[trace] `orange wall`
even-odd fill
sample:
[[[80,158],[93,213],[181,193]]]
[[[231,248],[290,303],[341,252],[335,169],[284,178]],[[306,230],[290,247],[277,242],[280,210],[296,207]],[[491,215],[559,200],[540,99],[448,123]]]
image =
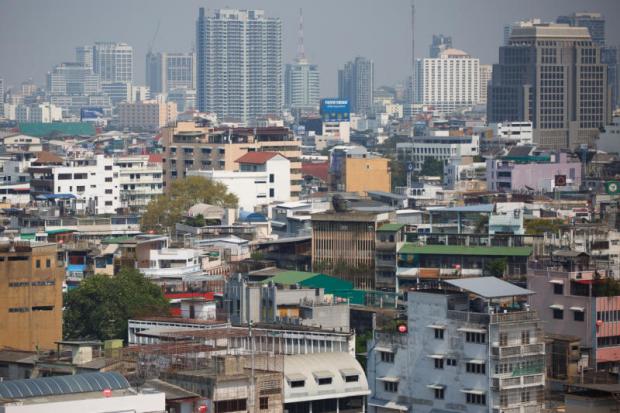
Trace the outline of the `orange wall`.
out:
[[[391,174],[389,170],[389,160],[385,158],[347,158],[345,169],[345,192],[356,192],[361,193],[371,191],[378,191],[391,192]]]

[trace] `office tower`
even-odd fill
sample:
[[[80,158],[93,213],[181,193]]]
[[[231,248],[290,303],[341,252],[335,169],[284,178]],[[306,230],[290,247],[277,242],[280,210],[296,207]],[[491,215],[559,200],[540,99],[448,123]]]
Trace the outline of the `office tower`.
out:
[[[99,76],[93,72],[91,68],[86,67],[79,63],[74,63],[62,63],[54,68],[47,76],[47,89],[49,94],[54,95],[69,95],[71,96],[96,94],[101,92],[101,86]]]
[[[536,24],[540,24],[543,22],[539,19],[528,19],[530,20],[518,21],[504,26],[503,39],[503,46],[508,46],[511,34],[514,27],[530,27]]]
[[[338,80],[339,98],[344,99],[349,99],[351,110],[354,113],[367,115],[371,112],[373,100],[374,82],[374,61],[363,57],[356,57],[354,60],[346,63],[343,69],[340,69],[338,73]]]
[[[458,108],[471,106],[480,102],[480,74],[479,59],[473,58],[465,52],[455,49],[446,49],[440,53],[439,58],[432,58],[418,59],[416,77],[418,97],[417,102],[432,106],[437,110],[444,112],[451,112]]]
[[[293,110],[314,111],[318,108],[320,96],[319,69],[317,65],[310,64],[306,58],[303,40],[303,19],[300,9],[299,37],[298,54],[294,63],[286,65],[285,72],[285,106]]]
[[[487,121],[495,123],[510,121],[532,121],[534,129],[534,142],[540,146],[551,148],[574,148],[582,144],[592,144],[602,126],[611,118],[606,66],[602,64],[600,47],[593,43],[587,29],[582,27],[572,27],[562,24],[545,23],[513,28],[508,46],[500,47],[499,63],[494,65],[487,109]]]
[[[196,61],[194,53],[155,53],[149,52],[146,57],[146,82],[150,89],[153,95],[160,93],[167,93],[172,90],[181,88],[192,89],[196,89],[195,75],[196,71],[195,66]]]
[[[452,44],[452,36],[446,36],[442,34],[432,35],[432,43],[429,48],[429,58],[439,58],[442,52],[453,47]]]
[[[486,105],[487,101],[488,85],[491,80],[493,66],[489,64],[480,64],[480,90],[479,99],[478,103]]]
[[[268,115],[280,115],[282,107],[282,24],[281,19],[267,17],[262,10],[249,10],[227,9],[216,10],[212,17],[206,16],[204,8],[200,8],[196,27],[197,82],[198,109],[203,112],[215,112],[220,119],[229,119],[247,122]]]
[[[95,73],[99,74],[100,78],[102,82],[132,82],[133,78],[133,47],[124,43],[102,42],[96,42],[93,48],[93,68]]]
[[[4,79],[0,77],[0,104],[4,103],[5,86]]]
[[[103,93],[109,96],[111,104],[115,106],[120,103],[125,102],[132,102],[132,87],[131,83],[127,82],[102,82],[102,89]]]
[[[93,69],[93,45],[88,45],[86,46],[80,46],[76,47],[76,63],[80,64],[86,68]]]
[[[612,110],[618,106],[618,97],[620,92],[618,80],[618,65],[617,48],[615,47],[606,45],[605,26],[605,18],[599,13],[594,13],[584,12],[582,13],[577,13],[567,16],[561,16],[557,18],[557,23],[562,23],[577,27],[587,27],[594,44],[601,47],[601,63],[607,64],[607,79],[612,91],[611,106]]]

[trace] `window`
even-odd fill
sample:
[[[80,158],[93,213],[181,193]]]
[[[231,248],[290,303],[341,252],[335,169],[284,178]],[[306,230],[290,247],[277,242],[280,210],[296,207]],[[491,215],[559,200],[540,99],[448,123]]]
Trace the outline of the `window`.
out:
[[[77,180],[88,179],[88,174],[86,173],[75,173],[73,178]]]
[[[530,331],[528,330],[523,330],[521,333],[521,343],[524,345],[530,344]]]
[[[233,400],[215,401],[215,407],[214,411],[224,413],[240,411],[244,411],[247,410],[247,406],[246,399],[237,399]]]
[[[434,365],[435,369],[443,369],[444,367],[444,360],[440,358],[436,358],[435,360],[434,358]]]
[[[503,346],[507,346],[508,337],[507,333],[504,332],[499,334],[499,345],[503,347]]]
[[[327,385],[332,383],[332,378],[330,377],[325,377],[317,379],[318,385]]]
[[[305,381],[303,380],[296,380],[290,382],[290,387],[293,388],[297,388],[304,387],[305,385]]]
[[[275,196],[275,192],[274,188],[270,188],[269,191],[269,197],[272,198]]]
[[[105,201],[105,206],[112,206],[113,202],[111,201]]]
[[[268,409],[268,397],[260,397],[259,400],[259,408],[262,410]]]
[[[530,401],[530,394],[529,390],[522,390],[521,395],[521,401],[522,403],[526,403]]]
[[[111,189],[106,189],[105,192],[105,194],[112,194],[113,192],[113,190]]]
[[[486,405],[486,395],[482,394],[480,394],[466,393],[466,403],[471,404],[482,405]]]
[[[269,181],[270,183],[274,183],[274,174],[270,174],[269,177]]]
[[[466,369],[467,373],[480,374],[486,374],[486,368],[485,364],[476,363],[472,363],[468,362],[467,364],[466,362]]]
[[[359,378],[359,376],[357,375],[347,375],[349,376],[345,376],[345,382],[349,383],[352,382],[358,382]]]
[[[554,283],[553,286],[553,293],[556,295],[563,295],[563,292],[564,288],[563,284],[558,284]]]
[[[380,352],[381,356],[381,361],[383,362],[390,363],[394,363],[394,353],[388,352],[384,352],[382,351]]]
[[[112,165],[106,165],[105,167],[104,165],[104,170],[108,171],[111,170],[112,170]]]
[[[585,318],[584,316],[584,312],[582,311],[574,311],[574,321],[579,321],[583,322]]]
[[[470,332],[466,332],[466,342],[472,343],[476,343],[480,344],[486,342],[486,334],[484,333]]]
[[[449,358],[447,359],[446,360],[446,364],[449,366],[457,366],[457,361],[458,360]]]
[[[444,388],[437,388],[435,389],[434,390],[434,395],[435,399],[442,400],[444,399],[445,395],[445,393]]]
[[[387,392],[393,393],[397,393],[398,391],[398,382],[390,382],[384,381],[384,390]]]
[[[58,180],[71,180],[72,178],[72,174],[68,173],[63,173],[65,174],[59,174],[58,176]]]
[[[33,306],[32,309],[32,311],[52,311],[54,307],[52,306]]]
[[[563,315],[564,311],[561,309],[553,309],[553,318],[556,319],[562,320],[563,319]]]
[[[37,268],[41,268],[41,260],[38,260],[38,258],[35,262],[35,267]]]
[[[442,329],[434,329],[434,335],[435,339],[439,339],[443,340],[444,338],[444,330]]]
[[[105,182],[112,182],[112,177],[106,177],[105,180]]]
[[[9,287],[11,288],[16,287],[20,287],[29,286],[30,283],[28,282],[9,282]]]
[[[13,307],[8,309],[9,313],[19,313],[28,312],[29,310],[29,308],[27,307]]]
[[[85,192],[85,186],[77,186],[76,189],[77,192]]]

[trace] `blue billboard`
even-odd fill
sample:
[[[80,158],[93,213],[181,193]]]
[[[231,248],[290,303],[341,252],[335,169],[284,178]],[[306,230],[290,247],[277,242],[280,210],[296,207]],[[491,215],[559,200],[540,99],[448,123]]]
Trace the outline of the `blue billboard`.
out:
[[[95,121],[105,117],[104,113],[104,109],[101,107],[83,107],[80,111],[80,115],[81,121]]]
[[[324,122],[329,122],[350,121],[350,110],[349,101],[346,99],[331,98],[321,99],[320,111],[321,117]]]

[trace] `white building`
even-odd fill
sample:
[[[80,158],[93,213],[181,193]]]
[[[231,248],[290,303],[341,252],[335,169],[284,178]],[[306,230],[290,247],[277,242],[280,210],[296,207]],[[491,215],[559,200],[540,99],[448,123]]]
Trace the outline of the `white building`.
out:
[[[436,285],[409,292],[407,329],[405,333],[375,333],[375,338],[369,345],[367,368],[368,381],[373,396],[368,402],[370,413],[414,411],[420,413],[443,411],[460,411],[469,413],[508,412],[542,412],[545,381],[545,347],[541,322],[536,313],[523,301],[533,292],[493,277],[484,277],[443,281],[441,290]]]
[[[257,206],[270,204],[275,201],[286,202],[290,200],[291,189],[290,180],[290,160],[276,152],[249,152],[237,160],[239,164],[239,171],[216,171],[196,170],[187,172],[188,176],[202,176],[224,184],[228,187],[228,191],[236,195],[239,200],[238,207],[245,211],[255,211]]]
[[[319,70],[317,65],[309,63],[305,57],[298,57],[294,63],[286,65],[284,77],[285,91],[284,97],[286,107],[292,109],[296,109],[316,112],[319,106],[320,96]]]
[[[47,90],[50,95],[66,95],[71,96],[96,94],[101,93],[101,84],[99,75],[94,73],[91,67],[86,67],[79,63],[68,62],[70,63],[62,63],[54,67],[52,71],[47,74]]]
[[[479,135],[471,135],[469,136],[421,136],[413,137],[411,142],[397,143],[397,149],[398,159],[412,163],[414,171],[420,171],[427,157],[434,159],[443,161],[446,166],[450,159],[466,156],[475,156],[479,154]]]
[[[620,154],[620,117],[614,117],[611,124],[606,125],[604,131],[599,134],[599,138],[596,142],[597,149],[606,152],[611,153],[615,153]]]
[[[498,137],[512,144],[519,145],[533,145],[533,129],[532,122],[524,121],[514,121],[516,122],[493,123],[489,125],[493,130],[495,137]]]
[[[76,209],[80,212],[93,215],[98,214],[115,214],[117,209],[121,207],[119,183],[119,167],[115,165],[113,159],[100,154],[90,158],[79,158],[67,159],[64,166],[57,166],[52,168],[53,184],[53,194],[72,194],[76,196]]]
[[[133,47],[125,43],[103,42],[97,42],[93,47],[93,71],[99,75],[102,82],[127,82],[131,83],[133,80]]]
[[[122,156],[114,159],[114,165],[118,167],[121,206],[132,210],[143,211],[152,199],[163,193],[163,176],[162,163],[158,162],[152,161],[150,155],[131,155],[129,156]]]
[[[322,132],[321,137],[327,141],[332,142],[337,142],[341,143],[346,144],[350,143],[350,138],[351,122],[347,120],[348,121],[322,121]]]
[[[487,64],[480,64],[480,87],[479,104],[486,104],[487,100],[488,85],[492,78],[492,73],[493,65]]]
[[[484,181],[486,178],[486,162],[473,162],[472,157],[456,157],[450,159],[444,168],[443,185],[448,189],[457,189],[460,182],[465,181],[479,180]]]
[[[417,103],[433,106],[435,110],[442,112],[450,112],[460,108],[472,106],[480,102],[480,66],[479,59],[473,58],[467,53],[457,49],[447,49],[442,51],[439,58],[432,58],[418,59],[416,63]]]
[[[202,274],[200,263],[201,250],[184,248],[164,248],[160,249],[154,249],[149,251],[149,268],[138,268],[145,276],[154,279],[166,278],[167,279],[180,279],[184,280],[188,277],[197,276]]]

